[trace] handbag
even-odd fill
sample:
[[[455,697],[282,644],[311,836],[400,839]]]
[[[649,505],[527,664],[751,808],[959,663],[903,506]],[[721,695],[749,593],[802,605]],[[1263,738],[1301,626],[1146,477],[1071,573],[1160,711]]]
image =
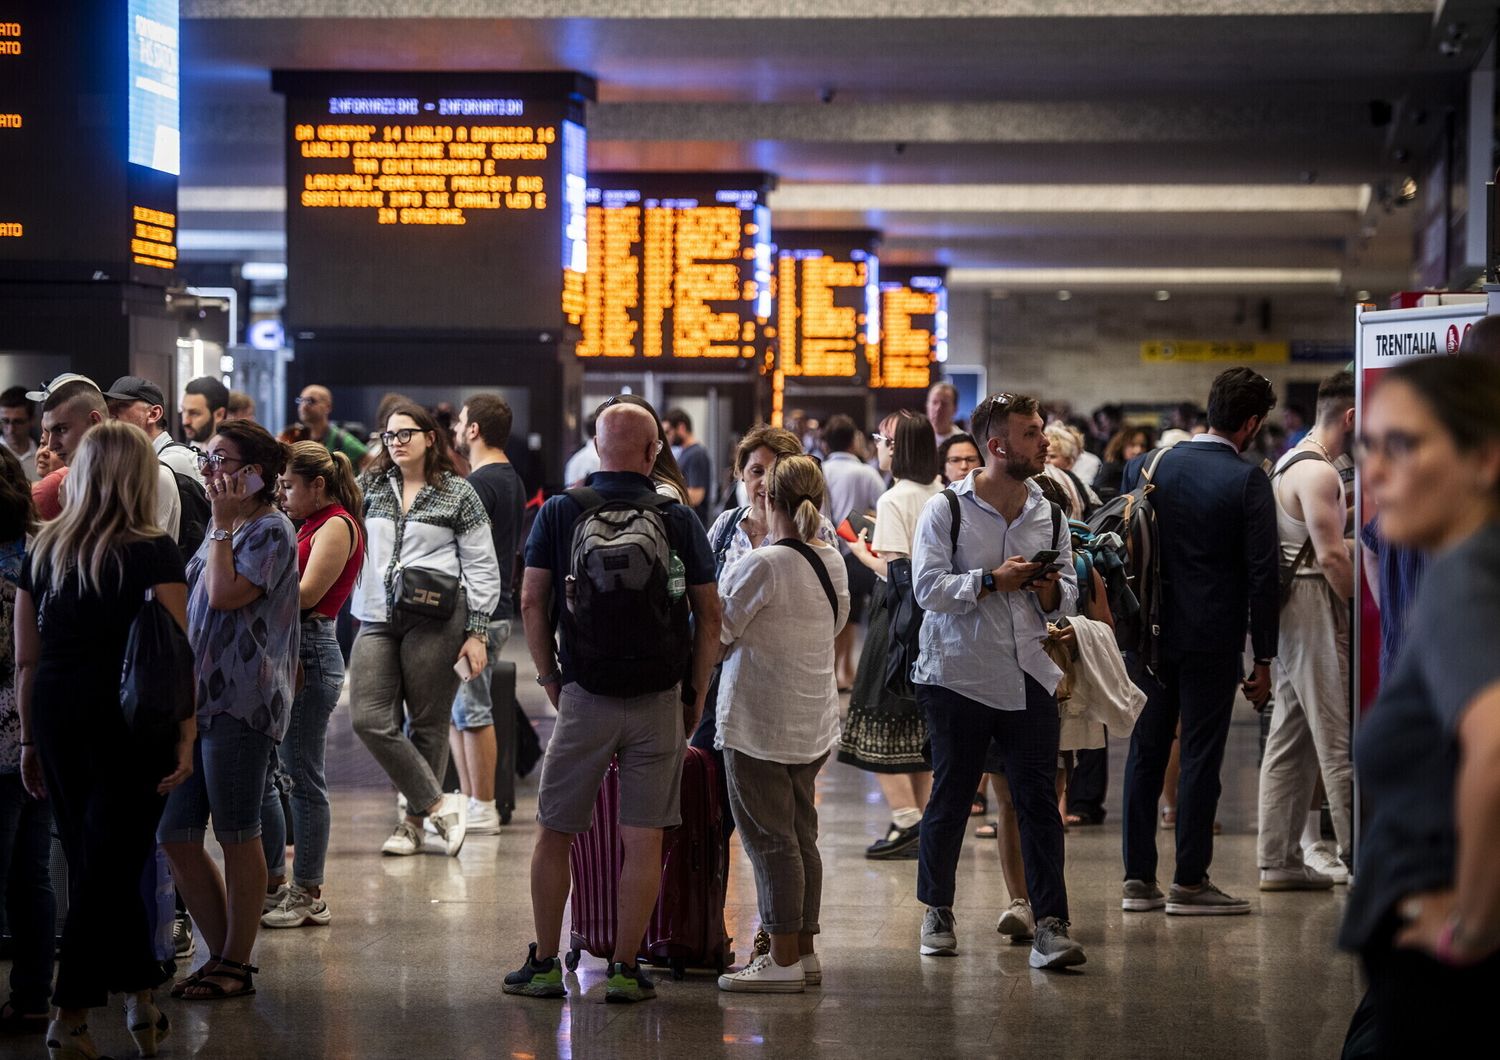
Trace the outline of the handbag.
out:
[[[395,584],[395,607],[410,614],[446,621],[454,613],[460,589],[458,576],[418,567],[407,567],[398,572]]]
[[[129,629],[124,655],[120,689],[120,706],[127,728],[136,739],[149,746],[170,748],[177,743],[179,723],[192,716],[195,709],[194,678],[194,656],[188,637],[155,595],[154,589],[147,589],[143,603]]]
[[[1044,651],[1063,673],[1055,692],[1055,697],[1060,705],[1071,698],[1076,674],[1076,666],[1079,651],[1076,640],[1063,639],[1070,626],[1068,618],[1062,618],[1056,623],[1047,623],[1048,635],[1043,643]]]

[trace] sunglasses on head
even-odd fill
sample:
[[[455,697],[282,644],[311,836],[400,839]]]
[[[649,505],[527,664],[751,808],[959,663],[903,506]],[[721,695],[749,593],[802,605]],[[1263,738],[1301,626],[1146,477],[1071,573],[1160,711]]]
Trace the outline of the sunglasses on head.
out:
[[[975,436],[982,445],[989,435],[991,423],[996,415],[1003,415],[1009,412],[1011,406],[1018,400],[1017,395],[1007,392],[998,392],[983,399],[975,409],[971,418]]]

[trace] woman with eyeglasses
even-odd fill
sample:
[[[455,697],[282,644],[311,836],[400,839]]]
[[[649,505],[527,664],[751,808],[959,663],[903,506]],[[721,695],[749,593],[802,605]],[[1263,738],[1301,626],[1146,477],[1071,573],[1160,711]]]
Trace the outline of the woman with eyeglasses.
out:
[[[938,448],[938,461],[944,484],[949,485],[966,477],[969,472],[982,465],[982,459],[980,450],[974,438],[969,433],[959,433],[945,440]]]
[[[1362,1034],[1373,1038],[1375,1056],[1402,1057],[1472,1051],[1476,1042],[1493,1038],[1493,1002],[1500,993],[1500,760],[1500,655],[1494,648],[1500,619],[1500,366],[1473,357],[1430,357],[1395,367],[1378,383],[1363,414],[1358,454],[1364,497],[1378,508],[1383,534],[1396,545],[1424,550],[1432,560],[1411,610],[1404,644],[1355,737],[1354,761],[1367,815],[1339,943],[1361,954],[1369,983]]]
[[[452,703],[461,681],[485,671],[490,617],[498,602],[501,582],[486,510],[472,486],[453,472],[446,436],[426,408],[402,403],[390,411],[380,438],[381,451],[365,480],[364,514],[367,552],[351,611],[362,623],[350,657],[351,707],[355,731],[402,796],[402,816],[381,852],[397,857],[422,851],[424,819],[429,817],[449,856],[457,856],[463,844],[467,825],[467,799],[460,794],[443,795],[441,785],[449,755],[448,726]]]
[[[932,771],[923,751],[927,738],[926,722],[915,699],[896,695],[885,688],[890,620],[883,587],[873,595],[871,612],[840,747],[839,760],[875,774],[893,817],[885,835],[865,850],[869,859],[915,858],[921,818],[932,788]],[[862,534],[851,546],[852,555],[884,580],[889,560],[911,556],[917,521],[928,499],[941,490],[937,450],[930,421],[920,414],[903,411],[887,417],[874,437],[881,471],[893,475],[894,485],[878,499],[873,537]]]
[[[262,909],[267,869],[261,841],[261,800],[280,743],[288,729],[299,647],[296,542],[292,523],[274,504],[277,479],[285,465],[285,448],[259,424],[241,420],[223,423],[209,441],[201,461],[212,514],[208,535],[188,566],[188,628],[195,658],[198,733],[193,776],[169,797],[158,831],[179,891],[210,952],[209,961],[173,988],[173,995],[188,1000],[216,1000],[254,995],[252,955]],[[223,875],[203,845],[209,821],[225,856]]]

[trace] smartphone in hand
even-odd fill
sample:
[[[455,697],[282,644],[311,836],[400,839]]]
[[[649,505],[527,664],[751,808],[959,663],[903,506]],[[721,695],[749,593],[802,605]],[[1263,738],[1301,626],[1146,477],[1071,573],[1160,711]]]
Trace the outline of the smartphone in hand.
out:
[[[460,655],[453,668],[462,681],[466,683],[472,679],[473,675],[472,669],[467,656]]]
[[[837,528],[838,535],[845,540],[852,543],[858,540],[863,531],[867,543],[873,535],[874,527],[874,521],[864,513],[856,510],[850,512]]]

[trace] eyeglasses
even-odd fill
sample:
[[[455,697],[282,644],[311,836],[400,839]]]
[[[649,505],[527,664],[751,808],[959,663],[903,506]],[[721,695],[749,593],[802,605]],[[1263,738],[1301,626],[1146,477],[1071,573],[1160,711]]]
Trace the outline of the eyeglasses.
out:
[[[987,397],[977,405],[971,417],[975,437],[983,443],[989,436],[992,421],[995,416],[1007,413],[1011,405],[1018,400],[1017,396],[1008,392],[998,392]]]
[[[320,398],[304,396],[300,396],[294,399],[294,404],[298,406],[309,404],[317,404],[321,402]]]
[[[1353,455],[1356,461],[1363,464],[1373,455],[1378,453],[1382,459],[1395,463],[1405,462],[1430,438],[1431,434],[1415,434],[1394,428],[1383,435],[1374,435],[1362,434],[1356,440],[1353,447]]]
[[[876,445],[894,445],[895,439],[877,432],[870,435]]]
[[[404,428],[393,431],[386,430],[379,435],[379,439],[384,446],[388,448],[393,444],[407,445],[415,435],[427,433],[418,429]]]
[[[244,459],[227,456],[221,451],[212,453],[206,453],[200,452],[196,454],[196,461],[200,471],[211,470],[215,472],[221,472],[226,462],[244,463]]]
[[[976,455],[951,455],[946,458],[946,463],[954,464],[973,465],[977,465],[981,463],[980,457]]]

